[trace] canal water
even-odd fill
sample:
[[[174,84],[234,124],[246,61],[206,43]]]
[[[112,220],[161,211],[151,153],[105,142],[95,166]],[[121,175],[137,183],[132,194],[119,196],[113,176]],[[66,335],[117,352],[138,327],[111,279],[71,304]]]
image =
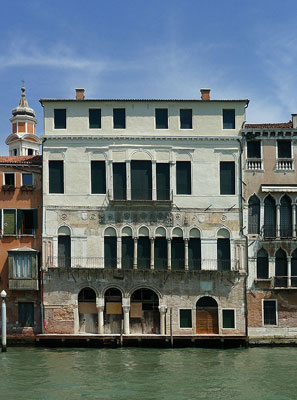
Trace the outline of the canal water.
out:
[[[105,400],[190,400],[198,399],[275,400],[297,399],[297,348],[257,348],[224,350],[191,348],[181,349],[151,349],[133,348],[111,349],[50,349],[27,347],[23,348],[16,347],[8,349],[8,353],[0,353],[0,399],[11,400],[25,399],[52,400],[100,399]]]

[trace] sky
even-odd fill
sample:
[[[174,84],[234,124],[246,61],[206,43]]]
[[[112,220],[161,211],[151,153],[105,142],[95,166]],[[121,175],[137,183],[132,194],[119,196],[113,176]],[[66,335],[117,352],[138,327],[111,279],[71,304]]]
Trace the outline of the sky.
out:
[[[40,136],[43,132],[43,114],[39,98],[75,98],[75,88],[85,88],[87,98],[200,98],[200,88],[211,88],[211,99],[250,99],[247,115],[247,122],[287,122],[291,117],[291,113],[297,113],[297,47],[296,0],[246,0],[83,0],[22,0],[6,1],[1,1],[0,49],[0,154],[5,155],[9,153],[4,141],[11,132],[10,118],[12,109],[18,105],[21,85],[24,79],[29,106],[35,109],[38,121],[37,132]]]

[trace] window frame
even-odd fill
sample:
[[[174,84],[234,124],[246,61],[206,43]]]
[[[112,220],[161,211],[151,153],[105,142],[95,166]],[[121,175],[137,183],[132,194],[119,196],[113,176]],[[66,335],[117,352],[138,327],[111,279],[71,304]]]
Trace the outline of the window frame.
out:
[[[99,108],[93,107],[95,108],[89,108],[88,111],[88,115],[89,125],[88,129],[93,130],[98,129],[102,129],[102,110],[103,109]],[[94,127],[96,128],[90,127],[90,111],[92,111],[93,110],[98,110],[96,111],[100,110],[100,127]]]
[[[189,307],[184,307],[186,308],[178,308],[178,325],[179,329],[186,330],[193,330],[193,309]],[[190,310],[191,320],[191,327],[181,327],[181,311],[185,311],[183,310]]]
[[[127,124],[126,117],[127,119],[126,112],[126,108],[124,107],[114,107],[113,110],[113,129],[118,130],[122,130],[126,129]],[[124,127],[115,127],[115,113],[114,115],[115,110],[124,110]]]
[[[21,174],[21,186],[30,187],[30,186],[34,187],[34,174],[33,172],[29,173],[23,172]],[[25,185],[23,180],[23,176],[25,175],[32,175],[32,185]]]
[[[97,159],[91,159],[90,162],[89,171],[89,175],[90,189],[89,194],[93,196],[106,196],[108,193],[108,171],[108,167],[107,162],[105,159],[101,159],[95,160]],[[92,186],[92,162],[99,162],[104,163],[105,167],[105,191],[102,193],[93,193]]]
[[[58,195],[60,196],[65,194],[65,186],[66,188],[65,179],[65,164],[64,160],[48,160],[48,165],[47,163],[48,169],[48,183],[47,181],[48,188],[48,194],[51,195]],[[58,193],[52,192],[50,190],[50,163],[52,162],[61,162],[63,166],[63,191]]]
[[[291,139],[278,139],[277,137],[276,142],[276,159],[279,160],[279,159],[284,160],[292,160],[293,158],[293,140]],[[285,142],[283,141],[290,142],[291,152],[291,157],[279,157],[279,150],[278,143],[281,142]]]
[[[250,159],[261,160],[263,159],[263,151],[262,140],[257,140],[253,139],[255,140],[247,140],[246,143],[246,159]],[[260,156],[259,158],[251,157],[248,156],[248,143],[256,143],[254,142],[259,143],[260,149]]]
[[[227,130],[232,131],[236,130],[236,109],[234,108],[222,108],[222,130]],[[225,109],[227,111],[234,110],[234,128],[224,128],[224,113]]]
[[[16,172],[3,172],[3,185],[6,186],[10,186],[14,188],[16,188]],[[14,184],[13,186],[8,184],[7,182],[6,184],[6,175],[10,174],[8,175],[14,175]]]
[[[179,130],[184,130],[188,131],[189,130],[193,130],[193,109],[191,108],[180,108],[179,111]],[[182,128],[181,125],[182,121],[181,123],[181,112],[183,111],[191,111],[191,128]]]
[[[23,251],[22,253],[16,254],[15,253],[12,257],[13,261],[13,266],[12,270],[13,274],[11,279],[20,280],[30,280],[34,279],[33,276],[33,258],[35,257],[35,253],[34,256],[32,253],[26,254]],[[16,258],[25,258],[23,257],[27,257],[29,262],[29,258],[31,262],[31,272],[30,276],[22,276],[20,277],[16,276],[15,271],[17,268],[16,262]]]
[[[276,299],[262,299],[262,326],[265,327],[275,327],[279,326],[278,313],[278,300]],[[275,302],[275,316],[276,324],[265,324],[264,317],[264,303],[267,302],[271,302],[271,301]]]
[[[154,117],[155,123],[155,130],[168,130],[169,128],[169,111],[168,107],[155,107],[155,113]],[[167,112],[167,127],[165,128],[158,128],[157,125],[157,110],[166,110]]]
[[[232,308],[222,308],[221,312],[222,328],[223,329],[236,329],[236,309]],[[228,327],[224,327],[224,311],[233,311],[233,316],[234,324],[233,328]]]
[[[236,196],[237,194],[237,165],[235,161],[229,160],[231,161],[220,160],[219,163],[219,196]],[[221,164],[223,163],[233,163],[234,165],[234,193],[221,193]]]
[[[175,182],[175,195],[178,196],[192,196],[193,194],[193,162],[188,160],[184,161],[180,160],[177,160],[175,163],[175,178],[174,176]],[[190,170],[189,168],[190,174],[190,193],[178,193],[177,188],[177,163],[181,163],[180,162],[186,163],[184,162],[190,163]]]
[[[61,131],[66,130],[68,125],[67,120],[67,108],[65,107],[61,107],[57,108],[54,108],[53,110],[54,114],[53,121],[53,130]],[[55,111],[58,110],[65,110],[65,127],[63,128],[56,128],[55,119]]]

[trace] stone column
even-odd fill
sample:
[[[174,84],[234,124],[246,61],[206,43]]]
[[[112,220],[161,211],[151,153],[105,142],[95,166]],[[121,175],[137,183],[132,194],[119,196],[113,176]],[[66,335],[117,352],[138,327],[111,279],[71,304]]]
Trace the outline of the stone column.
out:
[[[152,269],[153,271],[154,267],[154,238],[151,238],[150,241],[151,246],[150,259],[150,269]]]
[[[279,238],[280,238],[280,204],[277,204],[276,207],[276,237]]]
[[[126,192],[127,198],[126,196],[127,200],[131,200],[131,161],[129,160],[127,161],[126,162],[126,181],[126,186],[127,194]]]
[[[260,235],[261,233],[264,238],[264,204],[263,200],[261,200],[260,205]]]
[[[171,239],[167,239],[167,250],[168,266],[168,270],[171,270]]]
[[[292,203],[292,237],[295,238],[296,238],[296,203]]]
[[[188,238],[184,238],[184,250],[185,254],[184,265],[185,270],[189,270],[189,264],[188,260],[189,262],[188,255],[188,248],[189,240]]]
[[[130,299],[124,299],[123,297],[123,305],[122,305],[124,317],[124,334],[129,335],[130,331],[130,320],[129,316],[130,308]]]
[[[156,171],[156,161],[152,161],[152,200],[157,200],[157,194]]]
[[[133,261],[133,269],[137,269],[137,250],[138,246],[136,245],[138,245],[137,238],[134,238],[134,246]]]
[[[287,277],[288,275],[287,282],[287,286],[290,287],[291,287],[291,260],[291,258],[293,257],[289,256],[287,258]]]
[[[161,335],[165,335],[166,334],[165,331],[166,331],[165,326],[166,328],[165,319],[167,307],[166,305],[161,305],[159,306],[160,318],[160,333]]]
[[[98,298],[96,302],[96,306],[98,314],[98,333],[100,334],[104,334],[104,298]]]
[[[113,184],[113,165],[112,160],[108,160],[107,163],[107,182],[108,198],[113,199],[114,199]]]
[[[274,278],[275,276],[275,257],[269,257],[268,261],[269,263],[269,277]]]
[[[121,269],[122,267],[122,253],[121,255],[122,251],[122,239],[121,237],[117,237],[117,268]]]

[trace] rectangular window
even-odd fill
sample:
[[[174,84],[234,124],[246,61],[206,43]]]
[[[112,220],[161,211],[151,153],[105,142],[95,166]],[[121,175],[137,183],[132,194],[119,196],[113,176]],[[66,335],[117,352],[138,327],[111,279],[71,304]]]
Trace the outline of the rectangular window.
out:
[[[17,228],[18,234],[27,234],[31,235],[35,233],[35,229],[37,228],[37,210],[35,209],[24,210],[18,209],[17,212]]]
[[[131,200],[152,200],[152,165],[151,161],[131,161]]]
[[[34,325],[34,303],[24,302],[22,303],[18,303],[18,322],[20,326],[25,327],[33,327]]]
[[[219,271],[222,271],[231,270],[230,248],[230,239],[228,238],[218,238],[217,241],[217,267]]]
[[[277,325],[276,310],[277,312],[276,305],[276,300],[263,300],[263,317],[264,325]]]
[[[151,252],[150,241],[149,237],[144,236],[146,237],[139,237],[138,239],[137,254],[137,268],[140,269],[149,269],[150,267],[150,256]]]
[[[154,266],[155,270],[167,270],[168,266],[167,245],[167,241],[166,237],[156,237],[154,241]]]
[[[169,200],[170,198],[170,167],[169,163],[157,163],[156,165],[156,169],[157,191],[157,200]]]
[[[49,161],[49,193],[58,194],[63,194],[64,192],[64,166],[63,161]]]
[[[113,163],[113,194],[114,200],[126,200],[126,188],[127,190],[126,181],[126,163]]]
[[[234,195],[235,193],[235,162],[220,162],[220,194],[223,195]]]
[[[180,328],[192,328],[192,310],[190,309],[181,309],[179,310],[180,314]]]
[[[11,187],[15,187],[15,174],[13,173],[4,173],[4,184]]]
[[[54,109],[54,129],[66,129],[66,109]]]
[[[108,236],[104,237],[104,267],[107,268],[116,268],[117,266],[117,238],[114,236]]]
[[[182,237],[173,237],[171,243],[171,266],[172,270],[184,270],[185,266],[185,248],[184,241]]]
[[[223,129],[235,129],[235,109],[223,109]]]
[[[22,173],[22,186],[32,187],[33,185],[33,176],[32,172],[31,174],[26,173]]]
[[[168,109],[162,108],[158,109],[155,109],[155,115],[156,125],[156,129],[168,129]]]
[[[177,161],[176,164],[176,193],[179,194],[183,194],[187,195],[191,194],[191,162],[187,161]]]
[[[32,279],[32,257],[31,255],[27,255],[21,254],[23,255],[15,255],[13,258],[13,278],[16,279]]]
[[[100,129],[101,127],[101,109],[89,109],[89,128],[92,129]]]
[[[3,210],[3,234],[6,235],[15,235],[16,233],[16,210],[11,210],[5,209],[7,210]]]
[[[125,113],[125,109],[123,108],[116,108],[114,109],[113,110],[113,125],[114,129],[124,129],[126,128]]]
[[[289,140],[279,140],[277,141],[278,151],[278,158],[287,158],[291,159],[292,158],[291,149],[291,141]]]
[[[105,194],[106,192],[106,172],[105,161],[91,161],[91,193],[94,194]]]
[[[192,109],[181,109],[180,112],[180,129],[192,129]]]
[[[235,327],[235,319],[234,310],[224,310],[222,311],[223,315],[223,328],[228,329],[234,329]]]
[[[250,158],[261,159],[261,142],[259,141],[248,141],[247,144],[247,157]]]

